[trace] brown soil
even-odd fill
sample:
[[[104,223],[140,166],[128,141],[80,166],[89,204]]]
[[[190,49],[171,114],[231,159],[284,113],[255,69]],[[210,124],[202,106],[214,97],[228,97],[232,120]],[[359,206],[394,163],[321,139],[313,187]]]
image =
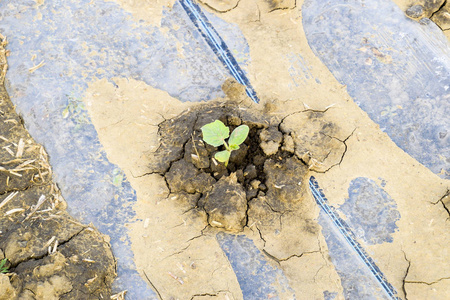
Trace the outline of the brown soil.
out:
[[[261,111],[276,119],[274,123],[292,124],[293,128],[314,127],[303,134],[320,134],[322,116],[341,130],[323,135],[323,142],[336,145],[331,152],[291,156],[312,171],[323,187],[332,205],[339,206],[348,195],[349,182],[360,175],[386,184],[385,189],[396,201],[402,216],[393,244],[372,246],[369,250],[391,283],[411,299],[448,298],[448,282],[450,267],[448,263],[449,208],[448,184],[402,151],[354,103],[347,93],[310,49],[302,28],[301,8],[303,1],[228,1],[204,0],[205,8],[228,22],[237,24],[247,39],[252,59],[246,69],[255,88],[267,104]],[[242,294],[234,272],[215,238],[216,231],[209,224],[205,210],[213,210],[199,200],[215,191],[186,193],[182,191],[170,194],[164,177],[148,169],[152,154],[158,146],[158,125],[165,119],[173,118],[193,105],[172,99],[167,93],[130,78],[114,78],[117,87],[106,80],[92,81],[84,99],[110,161],[119,165],[136,191],[138,200],[134,207],[137,214],[136,222],[129,224],[133,252],[138,270],[164,298],[195,299],[205,298],[242,299]],[[237,176],[223,175],[223,186],[233,186],[236,203],[245,195],[247,220],[243,230],[274,265],[282,270],[297,294],[316,299],[322,299],[324,290],[339,289],[338,299],[342,299],[340,280],[328,255],[328,250],[317,221],[318,209],[311,197],[304,197],[285,211],[276,211],[267,201],[267,193],[254,181],[255,190],[266,195],[247,199],[247,193]],[[108,246],[97,232],[78,224],[64,213],[64,204],[55,186],[46,181],[40,183],[47,200],[40,208],[53,210],[46,213],[38,210],[22,223],[48,225],[36,219],[57,221],[53,215],[62,217],[58,224],[64,229],[33,244],[41,236],[23,237],[13,249],[29,244],[40,251],[38,256],[26,247],[20,262],[7,264],[15,274],[0,275],[0,295],[9,299],[15,294],[25,295],[25,286],[37,294],[47,291],[53,296],[79,291],[89,292],[84,284],[97,284],[98,278],[105,278],[105,290],[109,291],[110,278],[103,273],[87,274],[88,280],[80,280],[82,272],[61,270],[61,262],[72,263],[84,270],[98,262],[99,257],[82,255],[87,250],[84,244],[78,248],[74,241],[88,234],[94,234],[90,247],[104,251],[102,257],[109,262],[104,268],[111,270],[112,259]],[[19,193],[0,209],[1,214],[24,208],[2,219],[11,222],[0,226],[0,249],[4,250],[6,230],[11,231],[30,214],[41,194],[34,185],[25,180],[22,187],[15,188]],[[166,1],[136,1],[114,0],[137,19],[158,26]],[[285,131],[268,129],[269,140],[259,144],[269,152],[279,151],[279,133],[283,134],[282,150],[301,154],[302,143],[315,141],[302,137],[302,129],[287,137]],[[1,142],[0,149],[11,161],[16,158],[20,137],[11,139],[4,134],[13,129],[9,127],[0,133],[9,140]],[[46,163],[45,153],[32,164],[42,171],[32,174],[32,170],[23,170],[23,177],[41,181],[48,169],[36,163]],[[53,248],[57,238],[59,245],[55,254],[47,255],[42,250],[50,240]],[[307,68],[296,73],[288,72],[291,66],[299,62],[298,56]],[[42,149],[24,134],[25,154],[33,147]],[[14,186],[4,183],[7,189],[0,194],[1,202],[13,193]],[[181,143],[181,153],[174,160],[188,163],[184,158],[190,151]],[[412,0],[394,0],[406,11]],[[81,275],[71,281],[72,290],[68,293],[68,273]],[[319,123],[308,121],[313,106]],[[196,172],[203,172],[203,159],[195,168]],[[239,92],[227,95],[234,101],[241,96]],[[22,202],[15,202],[23,192],[29,192]],[[270,101],[275,98],[283,105],[271,106]],[[214,177],[217,194],[223,188]],[[1,165],[7,169],[20,167],[16,160],[15,165]],[[250,105],[238,103],[239,110],[244,111]],[[18,180],[13,173],[9,172],[9,180]],[[10,119],[18,117],[7,113],[5,121]],[[106,297],[98,288],[93,293]],[[204,152],[202,157],[210,158],[211,152]],[[62,252],[70,247],[75,254]],[[269,52],[278,54],[267,59]],[[170,164],[161,173],[166,174]],[[17,118],[17,127],[22,121]]]
[[[200,209],[207,213],[209,225],[235,232],[241,232],[248,221],[247,211],[249,202],[256,197],[264,197],[269,192],[271,202],[277,202],[277,206],[287,206],[275,198],[273,190],[276,180],[268,187],[266,183],[266,177],[282,177],[275,173],[275,163],[282,169],[293,168],[292,164],[297,163],[299,170],[307,170],[299,159],[291,161],[294,154],[281,150],[280,140],[278,146],[272,155],[267,156],[260,146],[262,133],[268,132],[269,124],[264,122],[263,116],[250,118],[241,113],[233,106],[217,104],[210,105],[206,104],[190,111],[177,118],[163,122],[160,126],[162,144],[153,157],[155,161],[153,171],[163,174],[168,185],[170,192],[177,195],[179,199],[184,196],[186,200],[192,203],[192,209]],[[200,127],[219,118],[232,130],[239,125],[246,124],[251,128],[247,139],[238,150],[232,152],[228,167],[212,158],[219,149],[203,142]],[[298,182],[300,182],[305,172],[299,172]],[[271,126],[277,133],[281,134],[276,126]],[[163,169],[161,165],[169,167]]]
[[[73,218],[65,211],[66,205],[56,185],[52,180],[52,173],[44,149],[32,139],[23,125],[22,119],[16,113],[2,82],[0,82],[0,250],[0,259],[7,259],[8,274],[0,274],[0,299],[10,300],[19,299],[108,299],[111,293],[111,285],[115,275],[115,261],[108,242],[104,238],[94,227],[81,224]]]
[[[314,139],[305,138],[320,133],[320,122],[335,124],[333,133],[325,132],[331,138],[322,140],[332,145],[333,153],[321,153],[317,151],[331,146],[319,147],[308,164],[308,172],[316,177],[333,207],[341,206],[349,196],[348,186],[357,177],[371,178],[396,200],[401,217],[392,243],[369,246],[367,250],[377,259],[377,264],[397,290],[406,292],[409,299],[448,298],[448,281],[450,266],[445,252],[448,248],[449,219],[447,198],[448,181],[442,180],[396,146],[389,138],[355,103],[346,91],[346,87],[340,84],[310,49],[302,27],[301,1],[239,1],[238,7],[222,6],[223,1],[207,0],[203,8],[227,22],[238,25],[249,45],[251,61],[244,69],[263,104],[253,105],[242,101],[242,90],[225,87],[229,99],[215,101],[225,103],[236,102],[239,112],[256,111],[267,116],[269,124],[282,123],[296,129],[284,146],[288,149],[301,150],[302,142],[314,143]],[[199,104],[178,101],[165,92],[138,80],[114,77],[115,85],[106,79],[91,81],[84,100],[109,160],[120,167],[136,192],[137,201],[133,207],[137,214],[135,222],[129,224],[131,244],[138,271],[164,299],[198,299],[200,294],[221,299],[243,299],[241,289],[231,265],[217,241],[216,234],[220,229],[209,226],[207,216],[201,207],[192,209],[199,200],[199,195],[184,192],[170,193],[165,177],[148,167],[156,161],[151,157],[160,145],[158,125],[167,120],[176,118],[184,111],[195,109]],[[340,278],[329,259],[327,246],[317,221],[319,209],[310,194],[285,211],[276,212],[265,201],[267,197],[256,197],[248,201],[247,224],[241,233],[250,238],[273,266],[282,270],[296,294],[315,299],[323,299],[325,290],[337,290],[337,299],[343,299]],[[143,3],[115,0],[136,19],[156,24],[155,13],[164,10],[165,2],[145,2],[146,9],[138,9]],[[190,150],[181,144],[177,148],[182,150],[171,159],[185,161],[184,156]],[[317,112],[318,122],[309,122],[307,110]],[[297,159],[307,162],[308,156],[295,155]],[[170,168],[170,164],[159,173],[163,173]],[[280,299],[289,299],[280,293]],[[179,56],[184,52],[181,44]],[[404,3],[408,0],[395,0]]]
[[[248,212],[250,203],[254,210],[261,211],[261,205],[268,205],[273,212],[282,213],[293,208],[306,195],[308,170],[325,171],[339,163],[346,150],[345,142],[333,136],[339,129],[325,118],[326,112],[306,110],[279,119],[262,112],[238,109],[235,102],[217,103],[214,102],[195,106],[175,118],[165,121],[159,125],[160,147],[151,155],[149,172],[163,175],[172,196],[189,204],[191,210],[197,210],[200,215],[206,214],[209,226],[225,229],[231,232],[240,232],[248,225],[249,217]],[[218,162],[214,158],[215,153],[224,147],[214,147],[202,141],[201,126],[219,119],[232,131],[241,124],[249,125],[250,131],[248,137],[238,150],[232,152],[228,166]],[[297,122],[301,121],[303,130],[299,133],[293,130],[291,118],[295,118]]]
[[[400,230],[395,236],[393,244],[371,246],[370,251],[379,258],[378,262],[399,291],[404,283],[407,289],[422,295],[434,292],[427,285],[412,283],[416,281],[430,282],[446,276],[448,270],[444,268],[421,268],[427,264],[445,265],[443,256],[439,254],[443,248],[448,227],[448,213],[441,203],[433,204],[445,194],[447,184],[400,150],[347,96],[339,96],[343,90],[337,90],[322,98],[320,106],[315,101],[270,101],[257,105],[251,102],[239,87],[228,82],[223,85],[228,97],[203,104],[181,102],[171,97],[165,92],[131,79],[113,78],[119,88],[103,79],[91,84],[85,100],[109,160],[120,165],[136,192],[138,200],[134,207],[137,214],[136,221],[129,224],[132,247],[137,267],[145,280],[150,280],[154,288],[163,298],[188,299],[200,294],[221,295],[222,299],[243,299],[242,294],[234,272],[216,239],[217,232],[225,229],[210,227],[205,206],[200,199],[211,191],[196,192],[195,180],[183,191],[169,190],[166,176],[169,169],[177,163],[189,166],[193,173],[211,177],[217,187],[217,178],[205,171],[215,150],[197,150],[199,155],[188,146],[191,142],[194,125],[183,127],[171,120],[184,120],[185,124],[195,124],[196,114],[208,114],[208,110],[198,108],[211,107],[224,111],[236,112],[233,118],[221,118],[233,128],[232,119],[257,123],[261,115],[265,121],[258,130],[268,129],[264,135],[276,144],[282,134],[281,151],[294,152],[294,158],[308,163],[307,172],[314,175],[325,188],[325,193],[335,207],[341,205],[347,196],[349,183],[358,176],[364,176],[381,182],[381,176],[386,182],[385,190],[396,199],[402,218],[398,223]],[[266,195],[248,200],[247,221],[241,234],[248,236],[274,266],[282,269],[293,289],[300,295],[306,290],[311,298],[322,299],[324,290],[340,290],[340,279],[329,259],[327,247],[317,220],[319,210],[311,195],[304,195],[289,204],[284,211],[272,206]],[[165,146],[164,127],[180,140],[169,146]],[[242,197],[230,175],[225,175],[237,196]],[[192,153],[198,156],[193,162],[186,161]],[[409,260],[412,267],[404,280]],[[240,184],[236,174],[236,181],[245,193],[245,185]],[[314,147],[321,139],[324,147]],[[311,152],[304,156],[303,147]],[[156,150],[160,147],[166,147],[167,151]],[[202,127],[198,118],[196,128]],[[431,227],[435,234],[430,238]],[[217,117],[213,115],[205,123]],[[220,293],[226,290],[226,297]],[[291,138],[285,137],[289,131]],[[426,256],[428,252],[436,255]]]
[[[423,18],[428,18],[432,20],[444,33],[450,41],[450,2],[445,0],[394,0],[395,3],[403,10],[407,16],[413,19],[419,20]]]

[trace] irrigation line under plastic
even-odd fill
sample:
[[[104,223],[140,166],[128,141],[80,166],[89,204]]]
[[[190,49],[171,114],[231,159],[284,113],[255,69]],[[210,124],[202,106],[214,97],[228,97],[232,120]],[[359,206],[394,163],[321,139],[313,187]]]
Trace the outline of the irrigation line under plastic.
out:
[[[328,201],[323,192],[320,188],[316,179],[312,176],[309,181],[309,185],[312,193],[316,201],[323,210],[330,218],[344,238],[346,240],[368,268],[390,298],[391,299],[400,300],[395,289],[387,280],[384,275],[372,259],[357,241],[355,235],[346,222],[337,215],[334,208],[328,204]]]
[[[187,14],[207,43],[220,60],[239,83],[245,86],[247,95],[258,104],[259,100],[247,77],[238,64],[225,43],[204,14],[199,6],[195,4],[190,0],[180,0],[181,5]],[[334,211],[334,208],[328,205],[328,201],[323,193],[314,177],[311,177],[309,183],[313,195],[316,201],[332,221],[344,238],[369,269],[386,293],[391,299],[400,300],[394,288],[387,280],[384,275],[373,260],[356,240],[355,235],[345,221],[340,218]]]
[[[236,80],[245,87],[247,95],[255,102],[259,104],[259,100],[255,92],[250,83],[250,82],[225,43],[217,32],[199,6],[195,4],[190,0],[181,0],[180,3],[195,26],[204,38],[210,47],[219,59],[231,73]]]

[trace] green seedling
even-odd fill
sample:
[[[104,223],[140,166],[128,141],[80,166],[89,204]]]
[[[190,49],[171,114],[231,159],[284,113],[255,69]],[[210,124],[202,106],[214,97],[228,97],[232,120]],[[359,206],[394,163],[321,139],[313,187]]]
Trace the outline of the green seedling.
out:
[[[9,271],[7,267],[5,265],[7,261],[7,259],[5,258],[1,260],[0,263],[0,273],[8,273]]]
[[[215,147],[223,145],[225,146],[225,150],[216,153],[214,157],[217,160],[225,163],[225,166],[227,166],[232,150],[239,150],[239,145],[243,143],[247,137],[249,132],[249,127],[246,125],[240,125],[229,135],[230,130],[219,119],[213,122],[205,125],[201,128],[203,136],[203,140],[207,143]],[[229,136],[228,143],[224,140],[228,138]]]

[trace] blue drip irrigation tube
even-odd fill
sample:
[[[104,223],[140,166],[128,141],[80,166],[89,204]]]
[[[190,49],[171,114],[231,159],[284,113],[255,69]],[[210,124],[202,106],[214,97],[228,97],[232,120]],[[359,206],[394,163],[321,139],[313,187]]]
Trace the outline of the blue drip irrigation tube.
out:
[[[247,95],[255,102],[259,104],[259,100],[247,77],[238,64],[225,43],[204,14],[199,6],[195,4],[190,0],[180,0],[181,5],[189,17],[212,50],[216,54],[218,58],[231,73],[238,82],[245,86]],[[367,267],[390,299],[397,300],[401,300],[393,286],[389,283],[382,272],[360,244],[357,242],[354,234],[346,222],[337,215],[334,208],[328,205],[328,201],[323,193],[314,177],[310,177],[309,184],[313,195],[316,201],[319,205],[330,218],[338,230]]]
[[[259,104],[259,100],[254,90],[244,72],[240,67],[224,41],[217,32],[199,6],[195,4],[190,0],[179,0],[182,6],[193,23],[217,57],[231,73],[236,80],[245,87],[247,95],[255,102]]]
[[[369,269],[371,273],[376,279],[389,297],[394,300],[400,300],[395,289],[387,280],[384,275],[373,260],[356,240],[355,235],[345,221],[339,217],[334,208],[328,204],[328,201],[315,178],[312,176],[309,181],[309,185],[312,193],[317,203],[330,218],[344,238]]]

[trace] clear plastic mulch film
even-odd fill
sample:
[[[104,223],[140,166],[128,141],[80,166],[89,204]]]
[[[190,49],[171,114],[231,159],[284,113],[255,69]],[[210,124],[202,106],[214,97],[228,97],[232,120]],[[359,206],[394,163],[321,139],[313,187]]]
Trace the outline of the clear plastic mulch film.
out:
[[[357,103],[399,147],[437,174],[444,178],[450,178],[450,165],[448,159],[450,152],[448,145],[448,123],[445,118],[449,113],[449,88],[450,52],[447,40],[440,29],[428,19],[422,19],[419,24],[398,16],[402,13],[389,1],[370,1],[361,5],[359,1],[349,1],[342,5],[332,1],[305,1],[303,8],[303,21],[307,37],[312,49],[327,66],[338,80],[347,86],[349,93]],[[368,60],[367,52],[372,53],[373,58],[382,64],[375,64]]]
[[[136,200],[136,194],[119,168],[108,161],[81,98],[90,80],[117,77],[138,79],[183,101],[209,100],[223,95],[221,85],[230,75],[246,87],[247,94],[257,103],[258,97],[245,71],[250,57],[247,42],[237,25],[228,23],[189,0],[176,1],[172,8],[164,11],[160,27],[134,21],[117,3],[100,1],[47,1],[40,3],[19,0],[1,2],[0,33],[11,37],[7,87],[12,99],[33,137],[47,148],[57,183],[69,205],[69,212],[86,224],[91,222],[102,232],[110,236],[112,248],[118,260],[118,276],[113,290],[127,290],[128,299],[157,299],[157,295],[136,271],[125,225],[136,215],[131,206]],[[326,1],[306,0],[302,8],[305,34],[312,49],[338,80],[345,85],[354,100],[400,148],[441,177],[448,179],[450,170],[448,136],[450,54],[447,40],[434,23],[424,20],[419,24],[405,18],[403,12],[390,1]],[[311,190],[321,210],[318,220],[347,299],[397,299],[398,293],[387,280],[373,258],[363,249],[367,245],[390,243],[398,221],[401,216],[392,197],[370,178],[358,177],[351,182],[349,197],[338,209],[328,205],[320,183],[311,178]],[[302,297],[293,292],[282,271],[271,265],[250,239],[220,232],[216,238],[233,268],[245,299],[262,299],[273,292],[272,282],[277,281],[293,299]],[[368,69],[367,52],[382,63]],[[324,299],[335,299],[335,291],[323,291]],[[184,57],[177,55],[178,42],[184,43]],[[371,221],[361,220],[361,210]]]

